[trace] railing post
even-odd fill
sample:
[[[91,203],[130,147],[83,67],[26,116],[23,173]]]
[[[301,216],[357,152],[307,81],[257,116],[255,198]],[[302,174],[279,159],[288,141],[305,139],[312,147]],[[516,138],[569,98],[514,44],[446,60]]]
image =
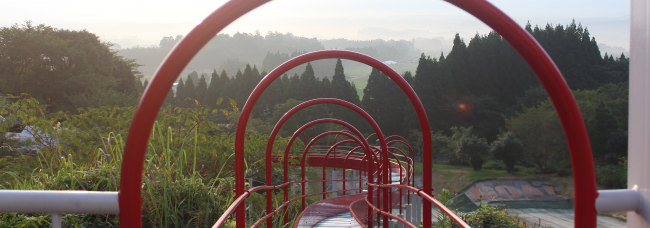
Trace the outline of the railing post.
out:
[[[627,188],[637,188],[640,195],[639,208],[633,213],[627,213],[627,227],[650,227],[650,179],[647,174],[650,170],[650,158],[649,154],[650,150],[650,146],[647,142],[650,131],[650,104],[647,102],[650,97],[650,79],[648,76],[650,73],[650,66],[647,64],[650,59],[650,2],[643,0],[631,0],[630,41],[629,74],[629,127],[628,172]]]
[[[61,214],[57,213],[52,213],[51,216],[51,228],[61,228],[62,221],[62,217]]]

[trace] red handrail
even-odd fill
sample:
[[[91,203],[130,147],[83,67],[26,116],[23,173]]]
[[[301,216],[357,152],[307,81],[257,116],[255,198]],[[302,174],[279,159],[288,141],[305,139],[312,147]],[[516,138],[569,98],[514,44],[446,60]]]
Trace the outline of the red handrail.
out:
[[[414,192],[420,196],[425,200],[433,204],[458,224],[463,227],[470,228],[472,227],[465,222],[448,208],[441,203],[432,196],[428,194],[424,193],[422,189],[418,189],[410,186],[399,185],[393,184],[378,184],[366,183],[369,185],[380,188],[396,188],[405,189]]]

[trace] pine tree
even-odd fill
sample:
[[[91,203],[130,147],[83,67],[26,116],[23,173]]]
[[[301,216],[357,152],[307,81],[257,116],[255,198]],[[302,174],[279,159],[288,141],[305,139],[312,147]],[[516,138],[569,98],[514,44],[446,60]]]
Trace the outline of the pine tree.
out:
[[[185,82],[184,87],[184,96],[186,97],[182,97],[183,101],[184,107],[192,107],[194,103],[194,101],[197,97],[196,88],[193,78],[188,76],[188,77]]]
[[[201,75],[201,77],[200,77],[196,87],[196,100],[200,102],[203,106],[206,102],[207,88],[207,84],[206,80],[205,75]]]
[[[344,73],[344,70],[341,59],[338,59],[336,63],[334,74],[332,77],[331,86],[331,97],[340,99],[348,101],[357,105],[360,103],[358,95],[356,90],[350,82],[346,80],[346,77]]]
[[[315,98],[316,96],[315,92],[318,91],[318,82],[315,76],[315,73],[311,63],[307,63],[306,68],[305,66],[305,71],[301,74],[299,82],[299,89],[297,95],[298,95],[297,99],[302,100],[307,100]]]
[[[406,102],[406,97],[403,91],[398,87],[396,83],[387,76],[378,70],[374,68],[368,78],[368,82],[366,87],[364,90],[364,95],[361,104],[363,109],[370,113],[380,126],[385,135],[389,135],[406,133],[402,122],[404,121],[403,108]]]

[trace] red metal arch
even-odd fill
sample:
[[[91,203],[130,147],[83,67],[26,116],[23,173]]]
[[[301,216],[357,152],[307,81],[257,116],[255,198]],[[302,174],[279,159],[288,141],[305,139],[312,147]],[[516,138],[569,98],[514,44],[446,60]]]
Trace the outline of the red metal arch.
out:
[[[342,106],[356,112],[364,118],[371,126],[375,132],[375,134],[383,136],[381,130],[376,122],[369,114],[359,107],[349,102],[343,100],[331,98],[320,98],[304,102],[296,106],[283,115],[274,128],[271,136],[267,145],[267,167],[270,167],[269,160],[271,151],[268,146],[273,144],[270,140],[274,140],[282,125],[292,116],[299,111],[308,107],[319,104],[332,104]],[[251,95],[245,105],[239,120],[237,133],[245,131],[246,124],[240,122],[247,121],[255,101],[260,96],[264,89],[268,87],[271,83],[286,71],[294,67],[283,69],[282,67],[293,64],[300,65],[301,58],[301,57],[310,55],[306,55],[300,56],[289,61],[272,71],[260,82]],[[348,129],[353,130],[362,140],[363,137],[360,132],[350,125],[342,121],[338,124],[349,125]],[[374,156],[365,140],[359,145],[364,145],[367,152],[370,158]],[[245,223],[245,217],[241,219],[239,215],[245,215],[238,207],[238,223],[243,224]],[[387,145],[384,140],[380,140],[381,147],[383,152],[387,151]],[[238,153],[238,149],[240,149],[243,156],[243,137],[239,148],[237,142],[236,140],[236,153]],[[243,172],[243,158],[242,159],[241,167],[236,165],[236,172]],[[273,211],[270,206],[270,199],[267,195],[267,211]],[[388,173],[382,177],[382,183],[388,183]],[[388,200],[384,198],[384,206],[385,210],[388,210]],[[369,170],[374,170],[374,162],[369,162]],[[368,179],[373,181],[373,176],[372,172],[368,172]],[[285,164],[288,160],[288,148],[285,152]],[[242,188],[243,188],[243,178],[235,180],[242,180],[235,183],[241,182]],[[296,133],[289,142],[291,143],[295,140]],[[369,199],[373,198],[372,194],[368,194]],[[268,223],[272,225],[272,221],[270,218]],[[368,192],[372,192],[372,187],[370,187]],[[243,195],[243,189],[240,195],[239,193],[237,196]],[[300,133],[304,130],[301,126]],[[312,54],[316,54],[319,52],[309,53]],[[386,158],[384,162],[389,162]],[[267,177],[267,182],[271,177]],[[388,223],[387,218],[384,223]],[[246,111],[247,115],[243,116]],[[253,94],[257,94],[257,96],[253,96]],[[389,167],[387,165],[383,167]],[[241,207],[243,209],[243,203]]]
[[[575,227],[595,227],[596,219],[595,200],[597,196],[593,159],[585,126],[576,103],[560,72],[547,54],[534,39],[511,19],[485,0],[446,0],[470,13],[502,35],[520,54],[531,67],[546,89],[558,113],[566,135],[571,155],[574,176],[575,196]],[[122,224],[137,227],[141,227],[141,193],[142,171],[147,144],[153,124],[165,96],[180,73],[189,62],[208,41],[224,28],[242,15],[269,1],[267,0],[231,0],[210,15],[187,35],[174,49],[159,68],[140,101],[130,128],[122,161],[119,199],[120,211],[119,215]],[[431,170],[429,162],[431,154],[429,150],[424,152],[424,170]],[[430,205],[425,203],[424,225],[430,224]],[[431,194],[430,181],[425,175],[424,181],[425,193]],[[430,137],[423,137],[424,144],[430,148]],[[243,179],[243,173],[235,173],[239,179]],[[242,187],[237,187],[238,191],[243,191]],[[423,134],[431,132],[427,130]]]
[[[386,140],[389,147],[393,144],[395,143],[399,143],[404,145],[408,148],[409,152],[408,160],[409,158],[411,162],[411,171],[409,174],[409,180],[412,182],[409,182],[411,186],[415,186],[414,177],[413,179],[414,171],[414,161],[415,161],[413,149],[412,148],[403,137],[399,136],[388,136]],[[398,140],[389,140],[389,139],[394,137],[396,137],[401,138]],[[409,197],[409,201],[410,203],[410,199]]]
[[[287,144],[283,157],[283,181],[284,183],[288,182],[288,163],[290,150],[296,138],[305,130],[314,125],[322,123],[332,123],[341,125],[352,131],[361,141],[365,151],[370,151],[370,147],[363,137],[360,131],[350,124],[342,120],[327,118],[319,119],[305,124],[295,131]],[[267,147],[267,159],[268,161],[271,154],[272,143],[283,124],[294,114],[300,110],[309,106],[302,107],[298,105],[283,115],[281,118],[276,124],[269,138],[269,143]],[[272,199],[267,191],[267,215],[272,209]],[[288,186],[284,188],[284,200],[288,201]],[[368,162],[368,170],[372,170],[374,162]],[[288,218],[285,213],[284,222],[288,223]],[[269,221],[269,226],[272,227],[272,218]],[[375,155],[372,153],[368,152],[367,155]],[[270,182],[267,179],[267,186]],[[372,175],[367,178],[372,179]],[[267,165],[267,174],[269,172]],[[306,105],[310,103],[302,103]]]
[[[344,140],[334,143],[326,153],[323,159],[326,161],[331,153],[336,150],[337,147],[343,144],[350,143],[355,143],[355,141],[353,140]],[[326,166],[323,166],[322,169],[322,179],[324,180],[328,179],[327,178]],[[326,192],[326,186],[324,181],[322,187],[324,192]],[[323,194],[323,199],[326,199],[326,194]],[[345,191],[345,187],[343,187],[344,192]],[[344,132],[346,131],[342,131],[340,132]],[[339,134],[335,135],[338,136]]]
[[[337,134],[339,135],[343,135],[348,137],[353,141],[360,145],[363,143],[360,139],[349,133],[341,131],[328,131],[330,132],[325,132],[320,134],[312,139],[306,146],[303,151],[300,162],[301,172],[301,181],[303,181],[301,187],[302,191],[302,195],[305,195],[305,172],[306,174],[305,165],[306,157],[312,145],[321,138],[325,136]],[[301,200],[303,211],[305,207],[305,198],[302,198]],[[372,179],[367,180],[372,183]],[[372,194],[367,194],[370,195]]]
[[[414,107],[419,120],[422,134],[423,148],[423,168],[426,170],[431,170],[431,135],[429,122],[422,104],[415,92],[406,81],[397,73],[389,67],[381,62],[368,56],[354,52],[337,50],[328,50],[309,53],[299,56],[284,63],[273,70],[265,77],[260,82],[251,94],[243,108],[238,124],[238,129],[235,142],[236,180],[243,180],[243,159],[244,131],[239,128],[245,128],[252,109],[264,90],[276,79],[289,70],[295,67],[308,62],[321,59],[336,58],[340,58],[357,61],[365,64],[377,69],[386,75],[398,85],[405,93]],[[432,193],[431,182],[431,178],[432,174],[429,172],[424,172],[423,177],[423,191],[428,194]],[[385,138],[381,131],[377,126],[373,127],[380,141],[382,150],[381,153],[385,154],[386,145],[384,139]],[[424,219],[430,220],[431,205],[425,201],[423,213],[425,213]],[[236,181],[236,195],[238,196],[244,193],[243,187],[244,187],[243,181]],[[244,214],[245,210],[243,205],[237,209],[238,214]],[[389,178],[387,175],[382,176],[382,182],[387,183]],[[383,199],[384,210],[388,205],[388,199]],[[380,156],[383,160],[382,163],[387,163],[388,156]],[[242,225],[245,219],[239,217],[237,222]],[[384,226],[388,225],[387,217],[384,221]],[[365,119],[369,122],[373,122],[370,117]],[[431,222],[425,222],[426,225]],[[387,165],[383,168],[387,169]]]

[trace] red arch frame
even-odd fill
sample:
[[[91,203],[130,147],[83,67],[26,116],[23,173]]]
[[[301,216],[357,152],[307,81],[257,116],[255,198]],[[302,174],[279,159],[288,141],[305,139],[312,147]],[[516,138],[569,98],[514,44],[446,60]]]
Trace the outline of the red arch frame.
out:
[[[369,158],[374,158],[374,153],[369,152],[370,148],[360,131],[350,124],[341,120],[329,118],[320,119],[311,121],[305,124],[295,131],[286,146],[283,156],[283,181],[284,183],[288,182],[288,169],[289,151],[298,135],[311,126],[322,123],[334,123],[346,127],[359,137],[359,139],[362,143],[361,147],[364,147],[364,154],[369,155],[373,155]],[[308,102],[304,102],[293,108],[282,116],[280,120],[276,124],[269,139],[269,145],[272,145],[271,140],[274,140],[277,133],[284,123],[293,115],[300,110],[310,106],[309,101]],[[269,194],[267,197],[267,214],[272,211],[272,199]],[[288,185],[284,189],[284,199],[285,201],[289,200],[288,195]],[[370,161],[368,164],[368,170],[374,169],[374,162]],[[372,173],[368,172],[368,180],[373,179]],[[267,220],[268,226],[272,227],[272,219]],[[283,219],[285,224],[288,222],[288,218],[285,214]],[[270,153],[270,148],[267,148],[267,159],[269,159]],[[268,169],[271,166],[267,166],[267,171],[270,172]],[[266,185],[270,185],[268,180]]]
[[[589,141],[583,119],[573,96],[557,67],[548,55],[534,39],[510,18],[491,4],[483,0],[446,0],[449,2],[470,13],[502,35],[524,59],[536,74],[547,91],[557,111],[567,139],[572,162],[574,177],[575,195],[575,227],[596,227],[595,200],[597,196],[593,158]],[[130,128],[125,147],[121,169],[120,190],[118,197],[120,211],[119,216],[122,224],[128,224],[134,227],[141,227],[141,194],[142,172],[147,144],[149,139],[153,124],[166,95],[173,83],[184,68],[205,44],[220,31],[239,17],[263,4],[269,0],[231,0],[211,14],[188,34],[173,50],[159,68],[140,101]],[[430,207],[427,202],[424,209],[425,227],[430,221]],[[425,192],[430,194],[431,180],[424,178]],[[431,159],[430,152],[424,152],[425,163]],[[424,170],[431,170],[430,164],[424,164]],[[236,173],[237,177],[243,178],[243,173]],[[239,192],[243,191],[243,187],[237,187]]]
[[[344,140],[336,142],[329,148],[323,159],[327,160],[329,156],[333,151],[335,157],[336,155],[336,151],[335,153],[336,148],[343,144],[348,144],[356,142],[353,140],[351,140],[347,139],[349,140]],[[327,177],[326,166],[322,166],[322,179],[323,181],[327,180]],[[322,187],[323,192],[326,192],[326,184],[324,181]],[[326,200],[327,195],[323,193],[322,198]],[[345,193],[345,185],[343,185],[343,193]],[[359,146],[355,148],[360,148],[360,146]],[[346,131],[342,131],[340,132],[344,132]]]
[[[241,134],[241,138],[236,138],[235,152],[236,154],[236,173],[240,172],[244,173],[243,156],[243,132],[245,132],[246,122],[251,113],[255,102],[263,92],[274,80],[278,78],[287,71],[297,66],[315,59],[322,58],[327,58],[328,54],[337,54],[330,51],[320,51],[306,54],[295,58],[284,63],[269,73],[258,85],[253,91],[242,110],[237,129],[237,135]],[[319,104],[332,104],[342,106],[355,112],[362,116],[371,126],[377,135],[382,136],[380,142],[383,154],[387,152],[387,144],[383,139],[383,134],[380,128],[376,122],[366,111],[355,105],[347,101],[333,98],[319,98],[303,102],[296,106],[283,115],[274,128],[272,138],[269,139],[269,145],[272,145],[271,139],[274,139],[280,128],[289,118],[302,109]],[[243,203],[242,206],[237,208],[238,212],[237,221],[240,225],[245,223],[245,217],[239,215],[245,215]],[[356,128],[351,127],[350,130],[355,131],[355,134],[359,135],[362,141],[361,145],[368,146],[367,142]],[[387,174],[382,176],[381,183],[388,183],[389,172],[382,172]],[[244,185],[243,177],[240,179],[236,178],[236,186],[241,185],[242,190]],[[388,211],[389,199],[383,199],[384,210]],[[368,172],[368,180],[373,181],[373,173]],[[387,156],[383,156],[382,163],[388,163]],[[369,162],[370,165],[369,170],[374,170],[373,166],[374,162]],[[368,155],[374,155],[369,148],[366,148]],[[393,76],[397,75],[402,80],[408,85],[398,74],[393,71]],[[270,158],[270,150],[267,150],[267,158]],[[243,189],[240,194],[236,191],[237,197],[244,193]],[[270,201],[267,201],[267,210],[269,210]],[[368,194],[368,198],[372,201],[372,194]],[[243,157],[237,162],[238,154]],[[373,59],[375,64],[383,64]],[[270,167],[269,159],[267,159],[267,167]],[[387,217],[384,222],[387,227],[388,222]],[[285,150],[285,162],[288,153]],[[347,52],[356,55],[362,55],[357,53]],[[272,225],[272,220],[269,219],[268,223]],[[369,192],[373,192],[371,187],[369,187]],[[343,121],[342,125],[349,125]],[[325,57],[321,56],[324,52]]]
[[[362,141],[358,138],[351,134],[343,131],[329,131],[320,134],[313,138],[305,147],[302,154],[300,162],[301,172],[301,181],[303,181],[301,185],[302,195],[305,195],[305,182],[306,175],[305,177],[306,172],[305,165],[307,153],[308,153],[312,145],[321,138],[325,136],[332,135],[338,135],[347,136],[351,141],[355,142],[360,145],[362,145]],[[305,198],[301,199],[302,208],[304,211],[305,207]],[[325,199],[325,195],[323,195],[323,199]],[[323,186],[326,184],[323,182]],[[370,195],[372,194],[367,194]]]

